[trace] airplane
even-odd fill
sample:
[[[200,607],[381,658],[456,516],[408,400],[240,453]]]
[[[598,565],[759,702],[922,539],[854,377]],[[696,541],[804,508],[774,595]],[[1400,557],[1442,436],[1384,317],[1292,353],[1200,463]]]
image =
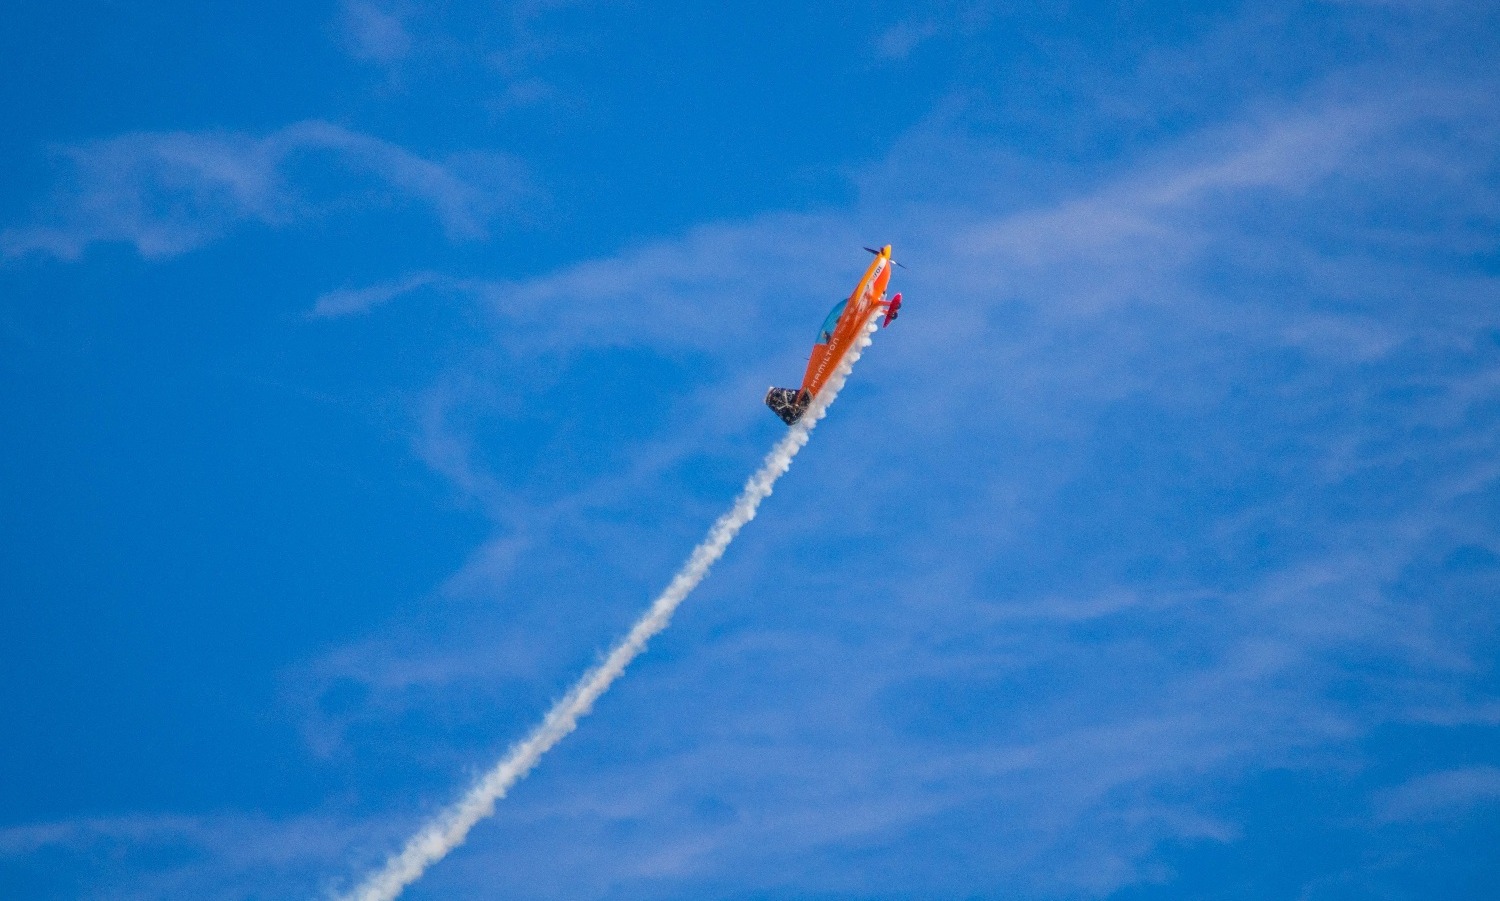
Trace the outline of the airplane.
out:
[[[764,402],[789,426],[797,422],[823,388],[873,317],[883,312],[882,327],[889,326],[897,317],[902,298],[899,292],[887,301],[886,292],[893,264],[901,266],[891,258],[891,245],[879,249],[863,248],[876,257],[848,299],[838,303],[827,316],[818,333],[800,389],[769,387]]]

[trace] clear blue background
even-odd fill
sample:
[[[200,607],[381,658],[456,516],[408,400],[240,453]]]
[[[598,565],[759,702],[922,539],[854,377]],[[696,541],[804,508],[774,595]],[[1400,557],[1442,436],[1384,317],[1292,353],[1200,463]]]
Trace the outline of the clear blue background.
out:
[[[766,385],[795,383],[818,321],[864,269],[863,244],[895,243],[906,305],[772,498],[667,633],[468,843],[411,890],[410,898],[1493,898],[1500,874],[1500,82],[1500,15],[1484,3],[937,4],[317,3],[248,7],[18,1],[0,37],[0,725],[0,896],[18,898],[315,898],[347,888],[517,739],[660,589],[784,427],[759,404]]]

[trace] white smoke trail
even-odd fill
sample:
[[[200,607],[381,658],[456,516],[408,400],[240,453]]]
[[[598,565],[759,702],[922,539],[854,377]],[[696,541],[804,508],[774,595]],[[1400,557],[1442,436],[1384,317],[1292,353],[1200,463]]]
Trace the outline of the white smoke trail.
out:
[[[557,743],[576,728],[578,721],[645,648],[648,641],[664,629],[677,608],[704,578],[783,475],[833,401],[876,329],[873,314],[862,334],[803,417],[777,443],[728,510],[714,524],[667,587],[621,641],[552,707],[539,725],[454,804],[430,821],[377,871],[369,875],[352,893],[343,896],[343,901],[393,901],[435,863],[461,844],[475,824],[493,814],[494,806]]]

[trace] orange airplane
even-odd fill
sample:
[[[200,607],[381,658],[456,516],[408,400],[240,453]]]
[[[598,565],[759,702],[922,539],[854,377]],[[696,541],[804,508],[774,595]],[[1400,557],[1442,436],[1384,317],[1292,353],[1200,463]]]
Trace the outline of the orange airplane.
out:
[[[891,259],[891,245],[878,249],[864,248],[876,256],[850,297],[835,306],[824,321],[812,351],[800,389],[770,387],[764,402],[789,425],[798,421],[827,382],[874,316],[884,311],[883,328],[896,319],[901,303],[900,292],[888,301],[885,296],[892,265],[901,265]]]

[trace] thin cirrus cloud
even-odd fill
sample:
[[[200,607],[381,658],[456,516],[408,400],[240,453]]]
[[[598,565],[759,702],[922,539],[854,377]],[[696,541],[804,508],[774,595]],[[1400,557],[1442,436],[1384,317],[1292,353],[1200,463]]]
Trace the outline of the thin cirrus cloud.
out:
[[[0,253],[8,259],[34,253],[74,260],[94,243],[123,242],[148,259],[169,257],[198,248],[247,223],[282,226],[319,214],[326,202],[357,185],[374,184],[392,196],[426,207],[451,239],[470,240],[484,237],[493,221],[511,211],[530,190],[523,164],[507,154],[486,152],[460,154],[440,160],[426,158],[389,142],[321,120],[297,123],[262,136],[236,132],[137,133],[56,149],[63,171],[59,186],[34,222],[0,231]]]
[[[1425,774],[1377,795],[1375,806],[1376,820],[1383,823],[1412,822],[1418,823],[1438,821],[1469,812],[1478,806],[1500,804],[1500,767],[1476,766]]]
[[[39,852],[64,853],[86,869],[95,863],[134,870],[139,867],[139,876],[100,895],[82,886],[77,896],[145,901],[172,897],[241,898],[257,896],[269,885],[317,885],[330,857],[345,855],[369,840],[371,835],[390,832],[372,823],[356,825],[339,813],[323,813],[276,819],[252,812],[204,816],[142,815],[102,816],[0,829],[0,861]],[[190,848],[190,858],[177,867],[152,868],[151,860],[179,853]]]
[[[413,42],[401,17],[364,0],[344,0],[338,24],[343,43],[350,55],[359,60],[386,65],[395,64],[411,53]]]
[[[320,295],[308,314],[309,318],[326,319],[340,318],[367,312],[405,295],[430,287],[442,287],[450,284],[453,280],[436,272],[416,272],[394,280],[359,288],[341,288]]]
[[[743,223],[702,225],[675,239],[653,241],[618,257],[586,261],[541,277],[520,281],[416,272],[361,287],[344,287],[321,294],[307,314],[317,319],[359,315],[424,290],[454,291],[483,301],[498,320],[527,327],[510,332],[508,339],[534,346],[545,344],[554,349],[646,340],[696,347],[719,346],[726,331],[746,338],[773,313],[790,312],[815,285],[819,274],[840,263],[840,247],[858,239],[855,229],[836,215],[773,213]],[[737,299],[737,315],[727,318],[701,302],[703,292],[715,290]],[[561,302],[568,305],[568,317],[560,318],[551,313]]]
[[[866,210],[723,225],[511,286],[475,286],[505,323],[534,303],[562,314],[544,347],[582,348],[602,339],[689,345],[723,364],[707,395],[731,394],[740,371],[768,369],[769,344],[658,332],[713,307],[726,279],[753,284],[762,248],[820,246],[861,220],[903,221],[910,314],[871,351],[866,398],[842,409],[824,446],[723,573],[729,610],[704,602],[666,642],[671,665],[643,669],[579,742],[598,751],[560,776],[560,793],[518,800],[430,879],[453,892],[478,880],[536,897],[599,897],[633,884],[708,895],[786,886],[837,894],[1022,892],[1097,896],[1161,876],[1164,847],[1233,843],[1253,825],[1214,801],[1262,772],[1347,765],[1378,729],[1482,724],[1483,661],[1496,640],[1496,618],[1465,603],[1493,589],[1496,566],[1483,510],[1500,474],[1493,462],[1500,434],[1479,412],[1495,402],[1495,278],[1451,262],[1445,249],[1482,243],[1496,136],[1470,86],[1306,104],[1196,135],[1092,190],[986,218],[958,209]],[[688,416],[662,440],[643,447],[626,483],[609,473],[525,514],[529,553],[515,554],[509,530],[456,581],[507,603],[484,642],[529,637],[564,647],[585,622],[549,629],[538,607],[555,601],[525,568],[565,564],[560,545],[591,547],[618,577],[661,536],[661,522],[623,525],[618,518],[694,454],[744,441],[745,419]],[[478,648],[435,640],[367,648],[356,671],[327,666],[317,678],[367,680],[371,690],[338,741],[388,740],[378,723],[510,712],[509,696],[549,672],[536,657],[454,675],[431,661],[481,659]],[[1375,797],[1383,819],[1463,818],[1493,794],[1493,770],[1480,767]],[[526,474],[484,470],[482,435],[511,413],[463,398],[464,382],[433,389],[466,415],[444,419],[449,445],[473,452],[457,469],[502,487]],[[624,738],[655,727],[660,697],[672,698],[672,737],[665,748]],[[530,324],[491,336],[510,353],[531,353]],[[737,315],[756,323],[773,299],[736,293]],[[539,890],[543,863],[567,858],[570,876]],[[841,852],[889,868],[839,866]],[[824,264],[802,258],[795,280]],[[866,548],[852,555],[831,534]]]
[[[894,60],[906,60],[918,46],[942,32],[940,26],[933,22],[908,20],[895,24],[881,33],[876,42],[877,52],[883,57]]]
[[[1170,849],[1233,845],[1252,830],[1292,828],[1236,792],[1269,772],[1347,772],[1372,755],[1378,730],[1494,728],[1493,684],[1484,681],[1500,628],[1488,604],[1499,574],[1492,523],[1499,451],[1496,278],[1449,248],[1493,247],[1495,127],[1471,89],[1310,101],[1205,132],[1120,167],[1101,185],[998,211],[885,197],[847,209],[722,223],[530,280],[482,281],[425,272],[320,298],[321,316],[352,315],[422,289],[470,291],[495,317],[424,398],[433,466],[463,491],[494,492],[499,528],[438,591],[451,600],[420,624],[335,650],[287,675],[316,751],[340,762],[390,754],[436,781],[366,788],[382,816],[297,816],[258,825],[259,842],[170,821],[179,856],[168,866],[77,850],[67,824],[11,835],[10,853],[69,852],[100,873],[93,896],[302,896],[356,874],[461,786],[458,773],[515,734],[639,606],[721,497],[676,475],[716,454],[734,462],[763,435],[758,378],[801,363],[803,324],[813,324],[863,232],[895,227],[909,312],[872,349],[846,403],[699,600],[573,742],[423,887],[437,897],[489,892],[531,898],[835,895],[1101,897],[1123,886],[1170,879]],[[485,459],[498,432],[552,400],[539,380],[516,403],[490,397],[516,382],[511,360],[575,355],[604,341],[699,357],[702,376],[661,396],[660,431],[624,447],[622,467],[580,467],[549,495],[523,458],[504,468]],[[1349,788],[1382,825],[1463,821],[1495,798],[1494,767],[1476,766]],[[620,438],[581,432],[572,413],[537,425],[544,449],[605,457]],[[1394,868],[1411,855],[1375,837],[1369,859]],[[326,695],[354,685],[355,704],[320,705]],[[125,834],[115,843],[138,851],[161,843]],[[894,185],[910,160],[883,164]],[[307,855],[278,870],[289,844]]]

